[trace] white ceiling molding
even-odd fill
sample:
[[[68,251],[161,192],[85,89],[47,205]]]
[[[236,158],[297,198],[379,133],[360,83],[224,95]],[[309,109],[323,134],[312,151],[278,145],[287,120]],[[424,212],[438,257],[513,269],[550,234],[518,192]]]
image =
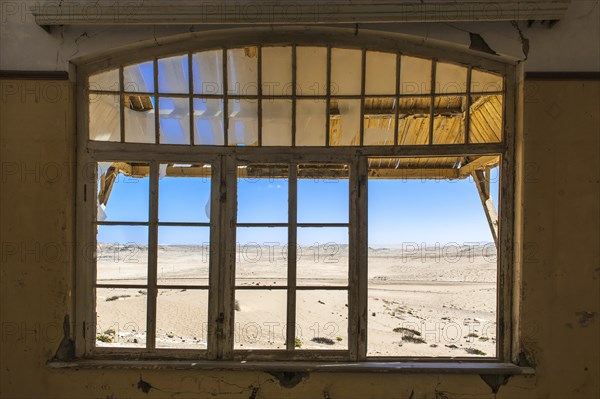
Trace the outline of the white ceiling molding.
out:
[[[539,20],[558,20],[563,17],[571,1],[567,0],[548,1],[439,1],[424,3],[417,1],[408,2],[388,0],[331,1],[327,2],[312,1],[304,2],[262,0],[258,1],[204,1],[189,5],[174,5],[170,2],[166,2],[162,5],[132,5],[132,3],[117,5],[111,1],[104,5],[100,1],[85,6],[65,4],[58,6],[56,2],[46,3],[41,2],[30,9],[37,24],[43,27],[66,25],[94,25],[205,24],[310,24],[444,22]]]

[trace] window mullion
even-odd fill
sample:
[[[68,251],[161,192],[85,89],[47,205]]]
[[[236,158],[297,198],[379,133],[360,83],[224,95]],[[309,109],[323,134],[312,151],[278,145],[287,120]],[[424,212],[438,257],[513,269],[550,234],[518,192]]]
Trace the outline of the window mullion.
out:
[[[212,165],[210,209],[210,233],[209,256],[209,297],[208,320],[207,327],[203,334],[206,334],[207,350],[207,355],[208,359],[215,359],[218,357],[220,341],[219,343],[220,332],[222,327],[219,323],[220,303],[219,297],[221,292],[219,283],[220,275],[220,264],[223,254],[221,248],[224,242],[221,240],[222,224],[222,208],[220,200],[222,194],[223,180],[222,157],[218,157],[216,161]]]
[[[364,360],[366,356],[367,310],[367,252],[368,248],[367,231],[367,159],[363,157],[357,157],[351,161],[350,180],[350,233],[349,286],[348,297],[349,311],[349,351],[351,360]]]
[[[291,164],[289,171],[288,196],[288,287],[287,310],[286,350],[291,351],[295,350],[296,324],[296,283],[297,261],[297,164]]]
[[[221,325],[221,330],[218,336],[220,346],[219,357],[224,360],[233,359],[234,335],[235,268],[236,256],[237,187],[236,158],[232,155],[226,155],[223,161],[221,185],[221,233],[220,238],[222,242],[221,247],[222,267],[220,267],[220,277],[219,286],[221,293],[218,319]]]
[[[152,351],[156,346],[156,313],[157,291],[157,260],[158,230],[158,184],[159,168],[158,163],[155,161],[150,163],[150,195],[148,245],[148,272],[147,319],[147,348]]]

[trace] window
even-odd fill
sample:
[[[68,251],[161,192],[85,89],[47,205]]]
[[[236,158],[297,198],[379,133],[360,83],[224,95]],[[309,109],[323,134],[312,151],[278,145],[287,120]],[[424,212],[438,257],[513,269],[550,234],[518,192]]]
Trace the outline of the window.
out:
[[[125,356],[228,360],[309,360],[382,361],[426,358],[507,360],[510,325],[510,288],[506,288],[511,256],[511,181],[498,178],[511,175],[512,140],[513,66],[486,59],[406,53],[399,48],[355,48],[299,42],[169,52],[167,48],[155,57],[111,66],[91,63],[79,69],[88,86],[79,97],[89,105],[83,112],[79,160],[82,170],[78,232],[95,249],[79,259],[77,315],[88,326],[76,340],[80,356]]]

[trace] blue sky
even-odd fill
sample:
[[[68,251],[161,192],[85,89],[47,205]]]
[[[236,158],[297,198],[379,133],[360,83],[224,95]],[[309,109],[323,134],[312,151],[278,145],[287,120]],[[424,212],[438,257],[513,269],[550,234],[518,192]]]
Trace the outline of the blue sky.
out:
[[[404,242],[427,243],[474,242],[493,241],[475,185],[471,179],[450,181],[442,180],[369,180],[369,246],[400,245]],[[209,178],[182,178],[166,177],[159,180],[159,220],[173,222],[208,222],[210,185]],[[285,179],[240,179],[238,185],[238,223],[262,222],[283,223],[287,222],[287,196],[288,184]],[[298,183],[298,222],[327,223],[343,223],[348,221],[348,181],[301,179]],[[147,221],[149,210],[149,178],[135,179],[120,175],[112,191],[106,211],[108,221]],[[208,227],[159,227],[159,244],[200,245],[209,241]],[[147,244],[147,228],[143,226],[103,226],[99,229],[98,242]],[[347,243],[347,228],[299,228],[298,239],[300,245],[332,242]],[[256,228],[238,228],[237,241],[241,243],[255,242],[262,243],[287,242],[287,228]],[[492,194],[498,207],[497,172],[496,168],[492,173]]]

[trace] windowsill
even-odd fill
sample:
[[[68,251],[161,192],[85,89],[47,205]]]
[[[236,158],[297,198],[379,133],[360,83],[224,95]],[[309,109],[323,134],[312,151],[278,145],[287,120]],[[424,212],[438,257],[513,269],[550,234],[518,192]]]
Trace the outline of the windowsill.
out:
[[[197,361],[185,360],[118,360],[96,359],[81,359],[68,362],[53,361],[48,364],[52,369],[162,369],[171,370],[175,369],[188,370],[253,371],[294,372],[374,372],[397,373],[434,374],[467,374],[500,375],[534,375],[535,369],[528,367],[523,367],[510,363],[481,362],[342,362],[275,361],[219,361],[201,360]]]

